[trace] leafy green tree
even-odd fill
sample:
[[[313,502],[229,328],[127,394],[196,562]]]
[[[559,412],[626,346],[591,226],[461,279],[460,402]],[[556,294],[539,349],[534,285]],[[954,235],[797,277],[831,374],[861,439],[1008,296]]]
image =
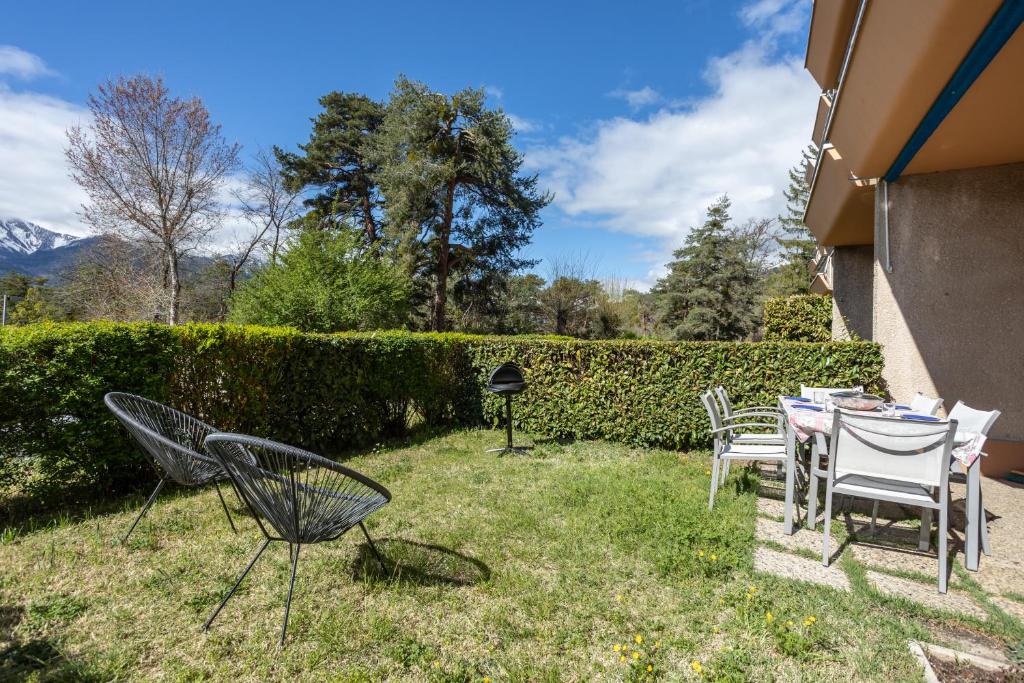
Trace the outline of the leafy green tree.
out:
[[[786,215],[778,217],[782,233],[777,239],[783,258],[783,262],[770,277],[766,287],[772,296],[782,296],[809,293],[810,277],[808,270],[808,265],[814,257],[817,244],[813,235],[803,222],[803,217],[809,197],[809,186],[806,178],[808,166],[816,159],[817,151],[815,145],[811,145],[802,152],[801,161],[789,171],[789,185],[784,194],[787,201]]]
[[[487,109],[483,89],[465,89],[451,96],[435,92],[423,84],[400,77],[396,82],[382,124],[372,138],[370,160],[376,167],[375,176],[386,202],[387,218],[417,275],[426,278],[434,292],[429,307],[429,327],[444,331],[449,321],[447,308],[451,276],[483,278],[487,272],[513,273],[531,262],[517,257],[518,250],[529,242],[534,230],[540,225],[539,211],[551,201],[551,196],[538,190],[537,176],[521,175],[522,155],[512,146],[513,127],[503,111]]]
[[[68,319],[68,313],[57,300],[52,289],[41,285],[29,287],[22,298],[14,306],[9,315],[9,321],[13,324],[25,324],[41,322],[56,322]]]
[[[358,93],[330,92],[318,100],[323,110],[313,121],[313,127],[308,143],[299,146],[301,153],[287,152],[279,148],[274,149],[289,191],[309,190],[316,193],[304,202],[322,218],[336,224],[354,222],[362,226],[366,242],[371,245],[381,237],[382,200],[374,175],[377,167],[367,159],[367,147],[384,119],[384,105]]]
[[[236,323],[294,327],[302,331],[321,332],[399,328],[406,323],[409,298],[409,280],[388,258],[381,258],[373,253],[374,247],[366,247],[361,231],[353,228],[329,231],[307,226],[291,237],[286,251],[281,255],[277,266],[269,265],[240,286],[231,299],[228,320]]]
[[[653,290],[659,313],[659,322],[669,337],[676,339],[711,340],[726,340],[741,339],[753,333],[758,323],[757,300],[760,292],[758,274],[745,253],[747,246],[730,228],[730,200],[723,196],[708,208],[704,224],[691,230],[682,248],[674,251],[674,260],[668,264],[669,273],[658,282]]]

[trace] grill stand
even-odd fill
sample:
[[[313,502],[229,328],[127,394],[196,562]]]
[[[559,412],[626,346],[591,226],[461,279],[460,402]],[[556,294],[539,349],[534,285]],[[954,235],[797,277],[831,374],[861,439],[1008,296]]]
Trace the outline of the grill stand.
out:
[[[487,453],[498,453],[498,458],[510,453],[515,454],[525,454],[533,447],[525,446],[517,446],[513,445],[512,429],[512,393],[505,393],[506,407],[506,444],[504,447],[487,449]]]

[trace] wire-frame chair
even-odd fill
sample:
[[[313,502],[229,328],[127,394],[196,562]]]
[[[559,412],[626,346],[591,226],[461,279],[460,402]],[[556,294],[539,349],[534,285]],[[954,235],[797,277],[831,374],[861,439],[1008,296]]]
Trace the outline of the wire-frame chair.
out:
[[[282,648],[285,640],[301,545],[335,540],[358,524],[371,550],[385,572],[386,568],[363,523],[368,516],[388,503],[392,496],[386,488],[361,474],[325,458],[300,449],[260,438],[236,434],[218,433],[206,437],[206,447],[226,470],[239,494],[252,513],[264,535],[265,540],[231,589],[205,623],[204,630],[208,629],[272,540],[289,544],[291,573],[279,643]]]
[[[217,432],[215,428],[187,414],[160,403],[132,394],[121,392],[110,392],[104,396],[104,403],[126,429],[131,437],[148,457],[162,477],[121,541],[125,543],[141,520],[148,512],[165,483],[170,480],[184,486],[196,487],[213,482],[232,531],[237,531],[217,482],[227,478],[223,468],[211,457],[203,452],[205,437]]]

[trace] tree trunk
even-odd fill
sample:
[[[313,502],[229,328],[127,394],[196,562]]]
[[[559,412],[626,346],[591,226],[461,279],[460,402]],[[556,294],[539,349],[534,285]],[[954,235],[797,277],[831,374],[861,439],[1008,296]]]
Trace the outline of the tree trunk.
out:
[[[378,239],[376,225],[372,214],[372,210],[369,195],[364,194],[361,199],[364,215],[364,230],[366,235],[367,245],[372,246]]]
[[[438,260],[437,279],[433,310],[433,331],[444,331],[447,297],[447,284],[449,272],[449,256],[451,227],[453,220],[453,210],[456,182],[453,178],[448,184],[442,224],[439,228],[438,241]]]
[[[169,297],[168,324],[173,326],[177,324],[179,315],[181,284],[179,274],[178,256],[174,245],[165,245],[168,257],[167,266]]]

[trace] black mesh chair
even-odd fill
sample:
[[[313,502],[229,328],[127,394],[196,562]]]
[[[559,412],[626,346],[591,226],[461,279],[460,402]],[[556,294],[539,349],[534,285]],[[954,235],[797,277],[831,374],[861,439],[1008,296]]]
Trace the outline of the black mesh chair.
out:
[[[288,542],[292,567],[279,646],[284,644],[301,545],[335,540],[355,526],[359,526],[382,569],[386,568],[363,523],[368,516],[388,503],[392,496],[385,487],[352,470],[312,453],[271,441],[243,435],[220,433],[206,437],[206,446],[227,472],[241,497],[252,513],[265,537],[264,542],[229,592],[204,625],[207,630],[272,540]]]
[[[499,457],[508,453],[517,453],[529,450],[527,446],[514,446],[512,435],[512,396],[524,392],[526,384],[522,369],[515,362],[507,362],[498,366],[491,372],[486,385],[487,391],[504,397],[506,402],[506,446],[499,448],[488,449],[487,452],[497,452]]]
[[[224,469],[211,457],[203,453],[205,438],[218,430],[189,415],[154,401],[127,393],[111,392],[104,397],[105,404],[127,430],[130,436],[149,458],[162,477],[122,540],[126,542],[140,521],[148,511],[165,483],[170,480],[184,486],[196,487],[227,478]],[[232,530],[236,529],[219,488],[216,486],[217,493]]]

